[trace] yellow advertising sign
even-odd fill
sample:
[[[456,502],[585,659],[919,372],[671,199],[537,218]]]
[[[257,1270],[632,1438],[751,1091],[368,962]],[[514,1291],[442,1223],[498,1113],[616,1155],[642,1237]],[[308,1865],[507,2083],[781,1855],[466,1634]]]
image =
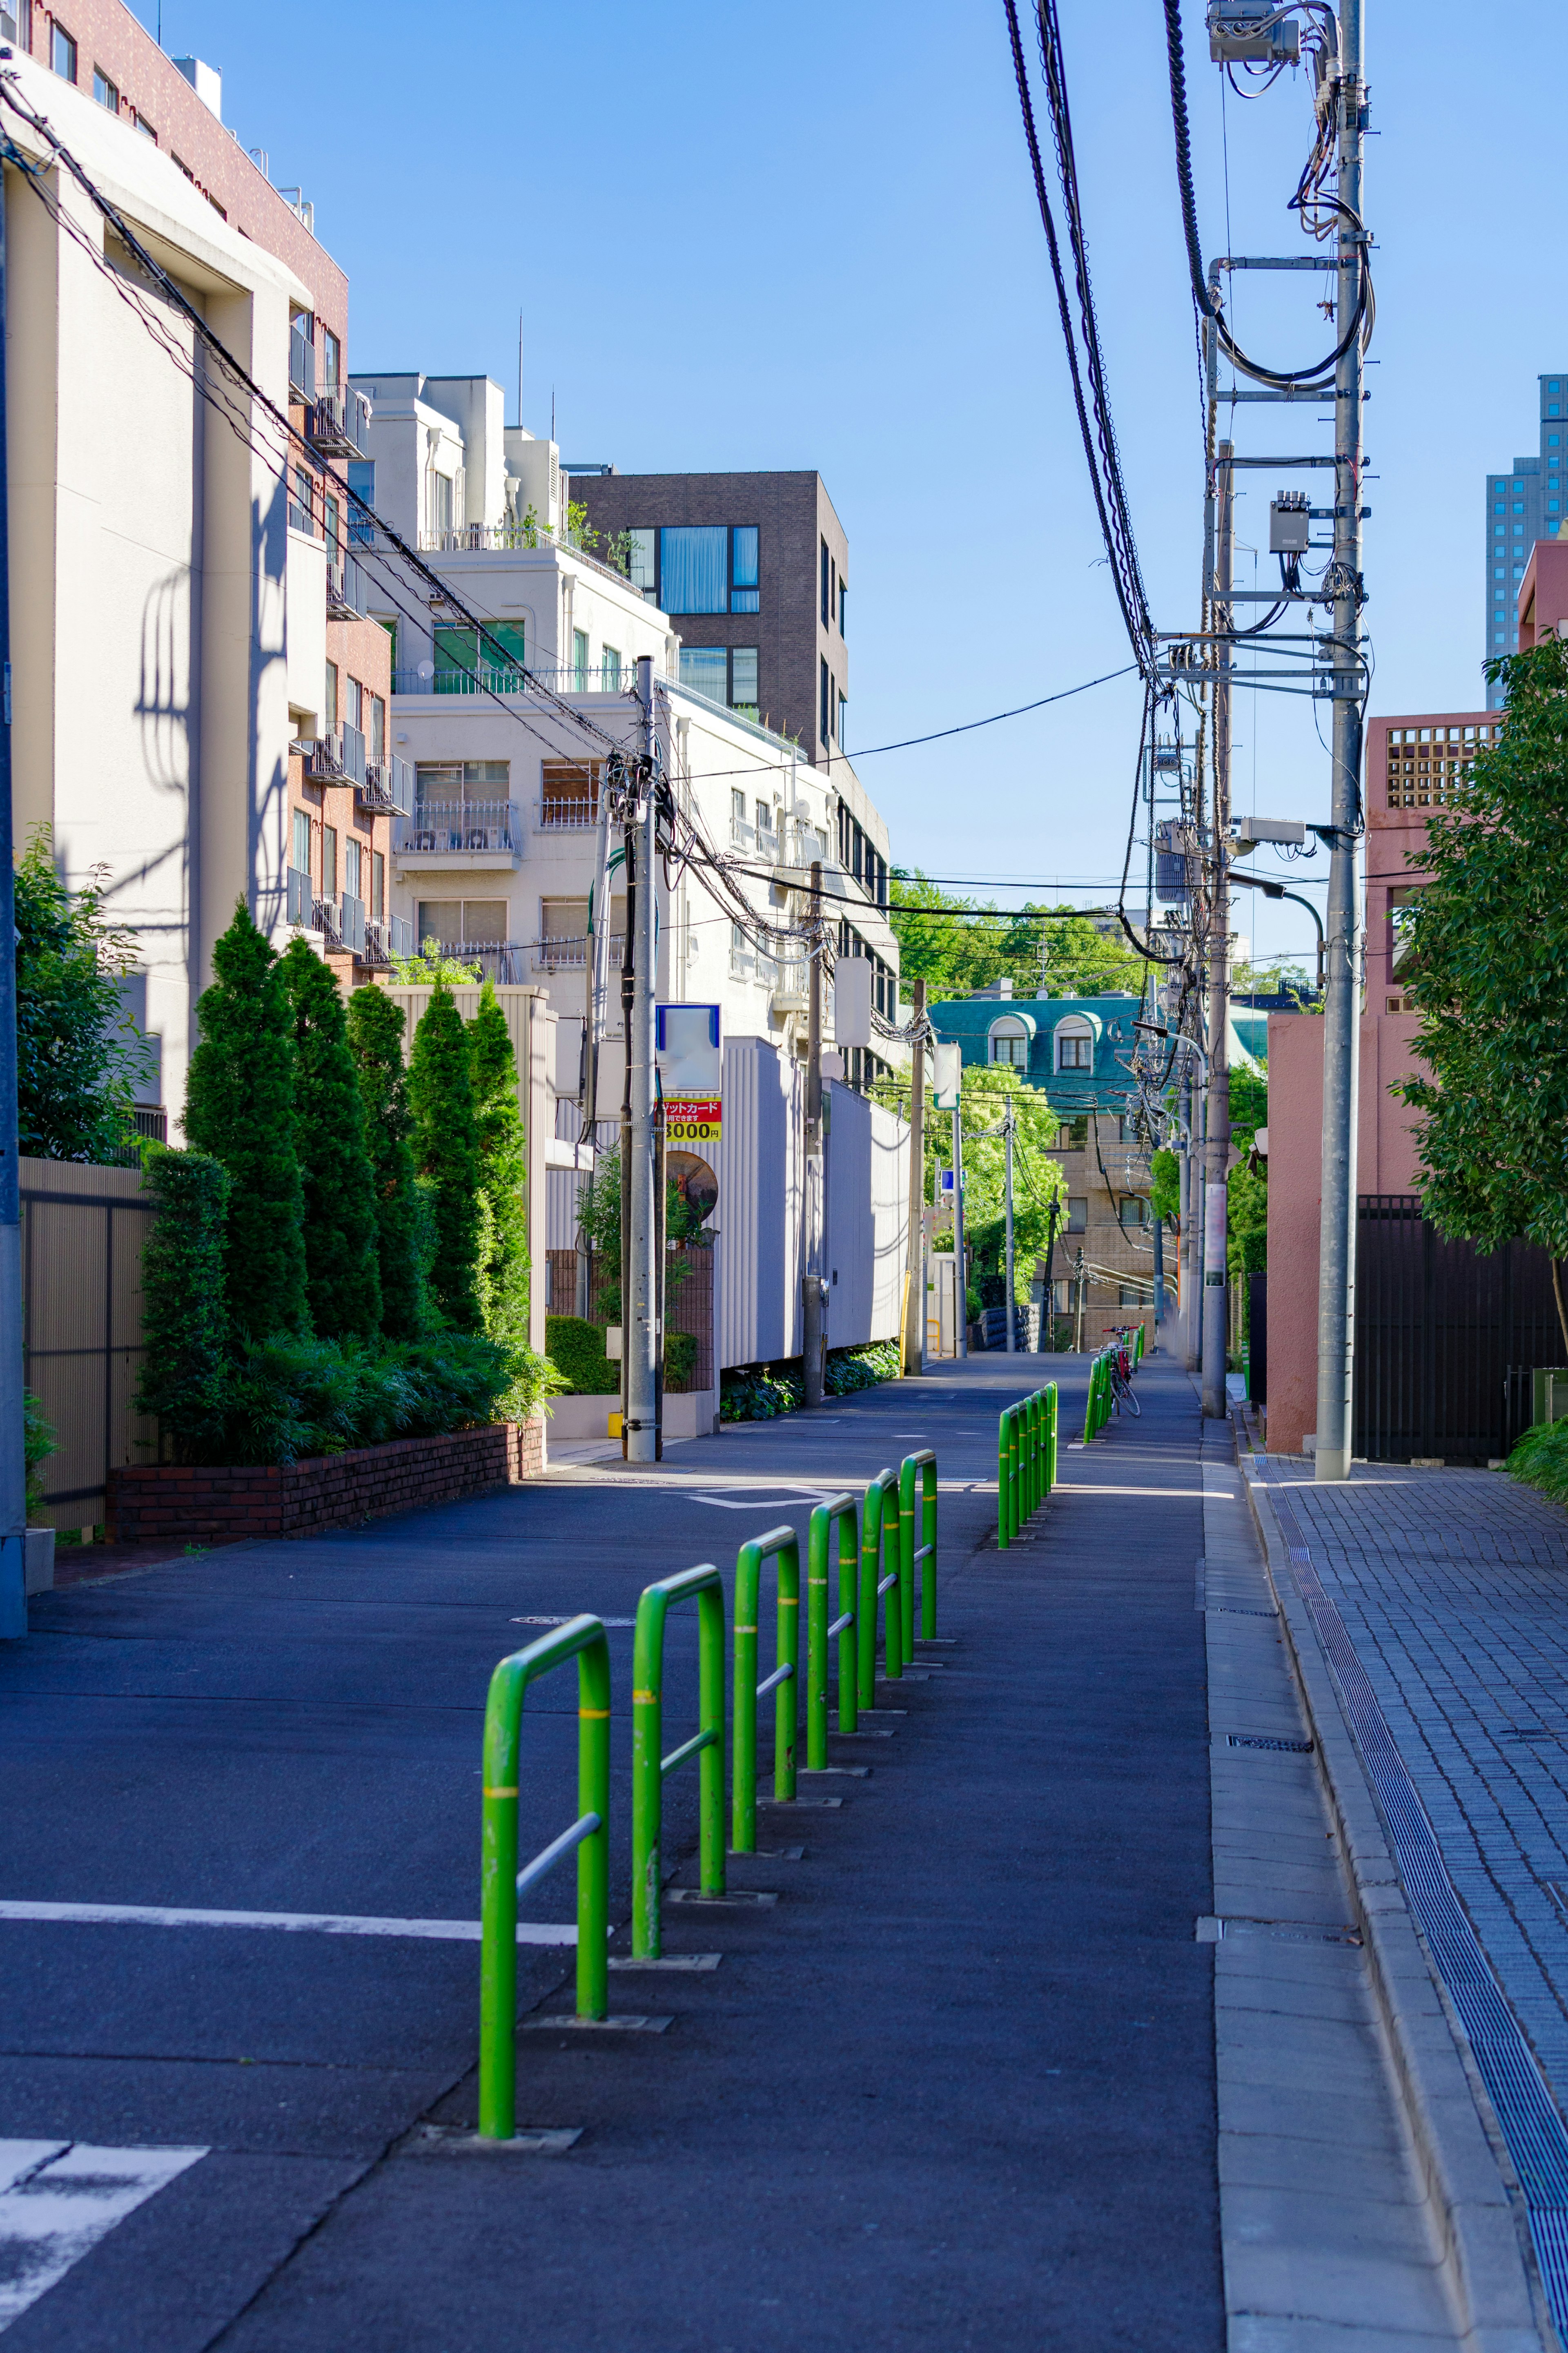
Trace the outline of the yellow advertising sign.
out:
[[[667,1098],[665,1104],[667,1144],[689,1148],[720,1142],[721,1136],[721,1097],[714,1095],[710,1097]]]

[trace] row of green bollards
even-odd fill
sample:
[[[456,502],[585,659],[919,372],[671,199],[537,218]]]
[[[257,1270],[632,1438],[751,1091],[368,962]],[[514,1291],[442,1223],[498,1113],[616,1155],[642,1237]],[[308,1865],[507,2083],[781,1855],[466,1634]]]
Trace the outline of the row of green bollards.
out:
[[[582,2018],[607,2015],[611,1670],[603,1620],[585,1613],[500,1662],[490,1681],[484,1732],[479,2135],[502,2141],[515,2137],[516,1953],[519,1894],[577,1848],[576,2012]],[[870,1482],[860,1505],[847,1493],[814,1507],[807,1534],[805,1725],[807,1769],[826,1766],[829,1644],[838,1640],[838,1729],[854,1733],[859,1710],[875,1703],[878,1603],[883,1608],[884,1674],[898,1680],[920,1640],[936,1638],[937,1475],[935,1452],[923,1449]],[[633,1958],[660,1957],[662,1781],[689,1760],[699,1760],[700,1894],[725,1893],[724,1595],[720,1570],[706,1564],[649,1585],[639,1598],[634,1633],[632,1803]],[[773,1798],[786,1803],[796,1796],[801,1585],[799,1537],[783,1525],[741,1546],[736,1569],[731,1827],[734,1852],[755,1852],[758,1700],[774,1693]],[[579,1670],[578,1819],[520,1873],[517,1855],[521,1721],[528,1686],[575,1657]],[[664,1638],[669,1609],[690,1599],[699,1609],[699,1727],[668,1755],[661,1741]],[[758,1647],[763,1566],[775,1562],[777,1627],[773,1672],[758,1683]],[[838,1617],[828,1621],[829,1570],[837,1549]]]
[[[998,1474],[998,1548],[1006,1549],[1023,1524],[1047,1498],[1057,1482],[1058,1388],[1054,1382],[1003,1409],[999,1420]]]

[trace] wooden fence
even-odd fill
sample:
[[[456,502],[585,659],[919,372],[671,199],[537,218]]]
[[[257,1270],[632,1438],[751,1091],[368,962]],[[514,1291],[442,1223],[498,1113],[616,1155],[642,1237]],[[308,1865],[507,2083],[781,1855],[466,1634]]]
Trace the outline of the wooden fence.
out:
[[[109,1469],[155,1461],[156,1424],[133,1413],[132,1404],[142,1359],[142,1250],[154,1210],[136,1169],[25,1158],[20,1162],[25,1379],[56,1433],[58,1451],[43,1465],[43,1504],[30,1514],[33,1524],[64,1529],[92,1526],[104,1519]]]

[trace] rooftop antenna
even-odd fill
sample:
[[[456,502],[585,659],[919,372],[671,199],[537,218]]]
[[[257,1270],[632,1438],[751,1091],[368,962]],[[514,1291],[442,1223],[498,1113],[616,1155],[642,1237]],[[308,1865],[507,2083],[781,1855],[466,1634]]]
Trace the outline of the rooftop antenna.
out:
[[[521,414],[523,366],[523,315],[520,310],[518,332],[517,400],[517,426],[521,429],[523,422]]]

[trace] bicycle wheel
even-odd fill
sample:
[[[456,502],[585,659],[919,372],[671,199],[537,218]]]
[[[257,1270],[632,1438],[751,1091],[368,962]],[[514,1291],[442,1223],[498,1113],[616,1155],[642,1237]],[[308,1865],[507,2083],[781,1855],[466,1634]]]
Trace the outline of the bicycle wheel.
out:
[[[1141,1417],[1141,1404],[1137,1398],[1130,1379],[1120,1381],[1119,1386],[1128,1406],[1134,1416]]]

